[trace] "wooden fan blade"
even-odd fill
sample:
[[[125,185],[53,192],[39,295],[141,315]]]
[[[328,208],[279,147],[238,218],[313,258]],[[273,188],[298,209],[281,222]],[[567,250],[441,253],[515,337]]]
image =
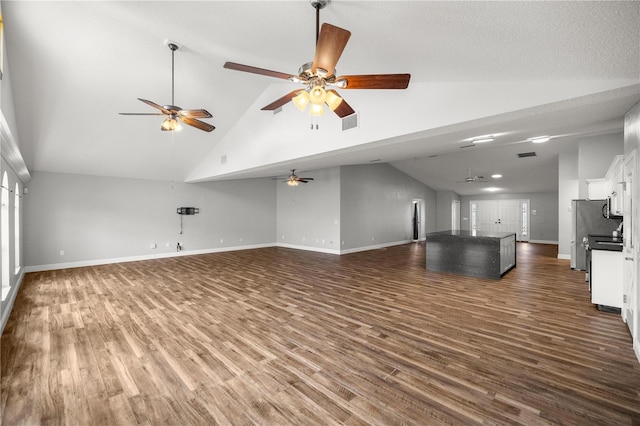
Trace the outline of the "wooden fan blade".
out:
[[[187,117],[179,116],[179,118],[182,122],[186,124],[197,128],[204,131],[210,132],[214,130],[215,128],[214,126],[196,119],[191,118]]]
[[[288,80],[292,76],[289,74],[283,73],[256,67],[230,62],[226,62],[223,67],[229,69],[251,73]]]
[[[177,114],[184,117],[193,118],[211,118],[212,116],[207,110],[203,109],[196,109],[192,110],[180,110]]]
[[[300,89],[291,92],[287,94],[268,105],[260,109],[263,110],[272,111],[282,106],[291,101],[291,99],[297,95],[300,91]]]
[[[344,89],[406,89],[408,86],[410,78],[410,74],[380,74],[376,75],[360,75],[342,76],[337,79],[337,81],[346,80],[347,83]]]
[[[161,113],[117,113],[120,115],[140,115],[157,116],[162,116],[166,114]]]
[[[349,104],[342,97],[342,101],[334,111],[335,114],[341,118],[343,118],[352,114],[355,113],[355,112]],[[332,90],[327,90],[327,92],[332,92],[338,96],[340,95],[335,90],[331,89]]]
[[[333,75],[337,63],[350,37],[351,33],[347,30],[337,27],[324,22],[319,35],[312,67],[312,70],[315,74],[317,67],[327,71],[327,75]]]
[[[161,106],[151,101],[140,98],[137,99],[139,100],[154,108],[155,108],[161,111],[165,114],[168,115],[172,114],[172,111],[168,110]]]

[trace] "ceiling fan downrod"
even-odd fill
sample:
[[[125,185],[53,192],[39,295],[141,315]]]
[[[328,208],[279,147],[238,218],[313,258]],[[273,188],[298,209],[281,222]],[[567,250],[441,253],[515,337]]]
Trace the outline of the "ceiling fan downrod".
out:
[[[324,8],[328,3],[329,0],[310,0],[311,5],[313,6],[316,11],[316,45],[317,47],[319,37],[320,27],[320,10]]]
[[[175,44],[170,42],[169,41],[168,46],[172,52],[172,71],[171,76],[172,74],[171,83],[171,105],[175,105],[174,94],[174,62],[175,51],[178,50],[178,46]]]

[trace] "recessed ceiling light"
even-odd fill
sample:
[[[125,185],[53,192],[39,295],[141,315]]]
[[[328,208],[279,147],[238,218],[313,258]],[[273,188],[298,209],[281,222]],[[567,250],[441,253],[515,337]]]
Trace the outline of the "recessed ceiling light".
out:
[[[490,176],[493,178],[496,179],[502,178],[502,175],[500,174],[494,174]]]
[[[542,143],[546,142],[550,140],[550,137],[548,136],[539,136],[537,137],[529,138],[528,140],[533,143]]]
[[[500,190],[500,188],[492,187],[487,187],[489,188],[484,188],[485,191],[491,192],[495,192]]]
[[[483,136],[479,136],[472,139],[471,142],[475,144],[479,143],[483,143],[490,142],[494,141],[495,139],[494,135],[485,135]]]

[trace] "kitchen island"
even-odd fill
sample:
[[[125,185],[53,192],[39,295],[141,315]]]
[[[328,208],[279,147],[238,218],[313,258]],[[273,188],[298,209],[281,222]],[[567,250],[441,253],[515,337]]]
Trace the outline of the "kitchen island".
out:
[[[515,233],[471,231],[456,231],[449,230],[426,234],[426,269],[430,271],[443,272],[480,278],[499,279],[510,270],[516,266],[516,254]]]

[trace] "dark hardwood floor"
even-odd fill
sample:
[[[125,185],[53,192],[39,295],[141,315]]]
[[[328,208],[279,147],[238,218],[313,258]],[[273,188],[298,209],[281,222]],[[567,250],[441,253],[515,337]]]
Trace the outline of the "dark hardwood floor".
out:
[[[202,255],[27,274],[1,341],[1,424],[133,425],[138,424],[317,425],[507,424],[640,425],[640,365],[633,352],[630,334],[618,315],[599,312],[591,304],[583,273],[570,270],[568,261],[558,260],[555,245],[518,244],[517,268],[498,281],[469,278],[425,271],[423,244],[413,244],[341,256],[276,248]]]

